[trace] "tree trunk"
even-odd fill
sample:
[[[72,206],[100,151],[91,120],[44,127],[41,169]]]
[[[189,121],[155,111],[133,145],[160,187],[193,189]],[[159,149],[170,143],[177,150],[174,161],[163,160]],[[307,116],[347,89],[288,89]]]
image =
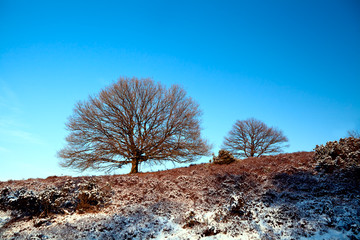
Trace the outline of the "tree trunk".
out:
[[[131,169],[130,174],[137,173],[138,173],[138,167],[139,163],[138,159],[133,159],[132,161],[132,165]]]
[[[254,157],[255,153],[255,147],[252,145],[251,144],[250,157]]]

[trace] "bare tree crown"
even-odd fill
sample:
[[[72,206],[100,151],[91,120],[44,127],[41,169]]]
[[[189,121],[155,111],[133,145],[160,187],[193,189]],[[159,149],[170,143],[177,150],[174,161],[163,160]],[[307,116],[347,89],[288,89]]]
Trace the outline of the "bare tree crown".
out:
[[[203,155],[208,155],[210,148],[206,141],[201,138],[200,131],[200,111],[197,103],[192,100],[181,87],[174,85],[168,89],[160,84],[156,84],[151,79],[121,78],[119,81],[101,91],[97,96],[91,97],[86,101],[77,103],[73,113],[67,124],[67,129],[71,132],[66,139],[68,145],[57,153],[62,160],[61,166],[84,170],[89,168],[110,170],[128,164],[132,164],[131,173],[138,173],[138,165],[143,162],[155,163],[159,161],[190,162]]]
[[[360,131],[358,130],[357,130],[353,129],[355,130],[350,130],[347,132],[348,136],[348,137],[359,138],[360,138]]]
[[[258,157],[262,155],[269,154],[277,153],[281,151],[284,146],[282,144],[288,141],[287,137],[285,137],[281,131],[272,127],[268,127],[262,122],[253,118],[241,121],[237,121],[228,135],[225,139],[223,144],[223,148],[231,152],[238,157]]]

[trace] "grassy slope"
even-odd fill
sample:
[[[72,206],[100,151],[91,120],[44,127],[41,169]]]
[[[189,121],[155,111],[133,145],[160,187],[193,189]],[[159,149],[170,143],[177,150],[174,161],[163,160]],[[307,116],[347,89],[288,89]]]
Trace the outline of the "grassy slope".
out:
[[[161,238],[177,239],[198,238],[209,236],[220,239],[231,238],[242,239],[287,239],[304,237],[308,238],[317,234],[328,234],[332,231],[346,239],[353,237],[360,237],[359,229],[359,180],[346,174],[321,176],[314,172],[313,152],[299,152],[258,158],[250,158],[227,165],[204,164],[152,173],[141,173],[134,175],[120,175],[93,177],[97,184],[103,187],[110,184],[113,192],[112,202],[98,213],[66,216],[53,216],[47,219],[48,223],[37,228],[33,227],[36,219],[21,220],[2,230],[3,237],[18,236],[29,237],[39,235],[56,239],[60,234],[69,238],[86,239],[90,237],[108,239],[128,238],[132,239]],[[46,179],[31,179],[20,181],[0,182],[0,189],[4,187],[18,188],[23,187],[37,191],[52,186],[59,186],[70,180],[81,181],[90,177],[75,178],[67,177],[50,177]]]

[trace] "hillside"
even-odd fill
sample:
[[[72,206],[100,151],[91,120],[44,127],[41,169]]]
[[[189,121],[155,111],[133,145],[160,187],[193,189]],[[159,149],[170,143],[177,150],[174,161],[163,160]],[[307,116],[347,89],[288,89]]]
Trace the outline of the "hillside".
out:
[[[0,237],[4,239],[360,239],[360,200],[359,177],[357,173],[346,171],[341,171],[331,174],[315,172],[314,152],[299,152],[241,160],[227,165],[204,164],[158,172],[94,177],[51,177],[44,179],[31,179],[20,181],[0,182],[0,189],[3,201],[17,202],[18,211],[0,211]],[[72,196],[86,196],[87,201],[80,209],[69,197],[66,204],[60,203],[65,191]],[[39,194],[53,200],[62,210],[51,205],[45,213],[41,204],[35,201]],[[34,203],[22,209],[19,198],[34,199]]]

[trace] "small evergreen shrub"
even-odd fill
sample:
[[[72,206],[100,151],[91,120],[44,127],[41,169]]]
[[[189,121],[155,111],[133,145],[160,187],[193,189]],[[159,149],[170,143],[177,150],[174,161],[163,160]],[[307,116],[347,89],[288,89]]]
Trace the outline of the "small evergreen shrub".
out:
[[[229,164],[237,160],[232,154],[232,153],[226,150],[220,150],[218,154],[218,156],[213,155],[212,163],[219,164]]]

